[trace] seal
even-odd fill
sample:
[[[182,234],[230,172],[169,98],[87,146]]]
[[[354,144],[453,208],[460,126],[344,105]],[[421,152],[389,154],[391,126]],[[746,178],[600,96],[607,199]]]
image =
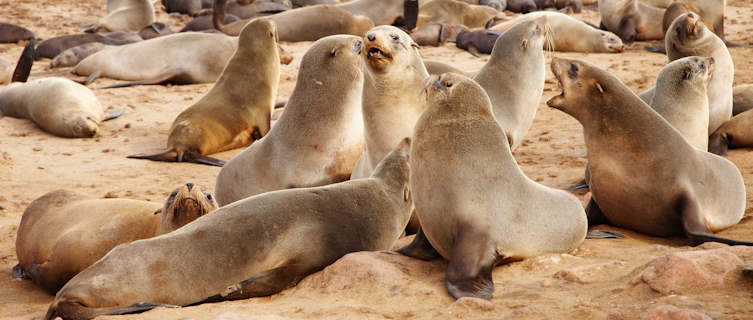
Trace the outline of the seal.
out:
[[[128,199],[96,199],[82,193],[68,190],[52,191],[33,201],[23,213],[16,240],[16,252],[19,263],[14,269],[14,275],[31,279],[50,294],[54,294],[71,278],[101,258],[114,247],[120,244],[164,234],[176,229],[217,208],[212,196],[191,182],[176,189],[172,192],[163,206],[154,202]]]
[[[127,157],[160,161],[180,162],[184,161],[211,165],[222,166],[224,162],[205,155],[246,146],[261,138],[269,131],[271,126],[270,119],[275,102],[280,73],[274,23],[268,20],[254,20],[241,31],[237,50],[228,62],[216,83],[205,96],[179,114],[174,121],[168,134],[167,151],[152,155],[138,154]]]
[[[506,135],[493,116],[491,102],[485,90],[472,79],[458,74],[447,73],[435,78],[427,89],[427,107],[415,126],[410,158],[410,187],[414,197],[414,205],[421,222],[421,228],[411,244],[397,251],[403,254],[421,259],[428,259],[440,255],[448,261],[445,284],[449,293],[455,298],[472,297],[490,300],[493,292],[492,269],[498,264],[548,253],[570,252],[583,242],[587,229],[587,219],[580,201],[569,193],[544,186],[528,178],[518,166],[511,152]]]
[[[613,75],[587,62],[554,58],[551,67],[564,92],[550,99],[547,104],[572,116],[582,124],[589,161],[589,185],[592,195],[586,210],[589,224],[608,222],[614,225],[650,235],[662,237],[684,235],[695,241],[713,241],[734,245],[753,245],[753,243],[722,238],[711,234],[740,222],[745,210],[746,200],[745,186],[741,174],[735,165],[722,157],[695,148],[674,128]],[[657,143],[657,137],[661,137],[661,143]]]
[[[426,24],[433,23],[449,24],[453,25],[458,24],[464,25],[469,28],[484,28],[486,24],[500,13],[496,10],[488,6],[476,5],[470,5],[462,1],[446,0],[433,0],[420,5],[417,23],[416,27],[420,27]]]
[[[580,13],[583,8],[583,4],[581,0],[534,0],[535,3],[538,10],[543,10],[547,8],[555,8],[559,10],[565,10],[570,11],[574,13]]]
[[[753,112],[747,110],[733,117],[728,121],[724,122],[708,139],[709,147],[708,151],[721,156],[725,156],[730,148],[753,147]]]
[[[354,14],[368,17],[376,25],[389,25],[404,26],[406,30],[412,30],[416,25],[416,20],[418,15],[419,5],[419,0],[354,0],[345,3],[337,4],[337,6]]]
[[[439,61],[435,60],[423,60],[424,65],[429,75],[440,75],[447,72],[453,72],[459,74],[467,75],[465,72],[455,67],[444,62]]]
[[[548,16],[540,18],[518,24],[502,34],[496,41],[489,60],[472,78],[484,88],[491,99],[494,116],[507,135],[512,151],[521,143],[533,120],[543,92],[545,73],[545,60],[543,50],[545,39],[551,37],[546,29]],[[510,72],[511,68],[526,70],[526,72]]]
[[[95,42],[101,43],[107,45],[117,46],[137,42],[143,39],[135,33],[127,32],[112,33],[98,34],[83,34],[65,35],[48,39],[40,43],[36,49],[36,60],[43,58],[53,59],[65,50],[88,43]]]
[[[142,29],[138,33],[139,37],[146,40],[166,35],[174,33],[164,22],[156,22]]]
[[[72,71],[76,75],[88,76],[99,71],[101,76],[117,79],[134,81],[107,87],[118,87],[142,84],[157,84],[169,82],[185,84],[190,83],[204,83],[213,82],[217,80],[223,69],[237,47],[238,39],[221,34],[215,34],[190,32],[186,33],[177,33],[135,43],[108,48],[91,55],[83,60]]]
[[[743,85],[740,85],[733,87],[733,116],[753,108],[753,84],[747,84]]]
[[[661,25],[665,11],[664,10],[642,3],[637,0],[598,0],[598,7],[601,18],[601,23],[607,30],[615,33],[626,43],[632,43],[633,41],[660,40],[664,38],[664,34]]]
[[[108,14],[102,18],[95,24],[86,30],[86,32],[94,33],[98,32],[125,31],[138,31],[154,23],[155,19],[154,8],[152,4],[152,0],[107,0],[107,7]]]
[[[680,16],[673,22],[668,31],[665,39],[668,61],[672,61],[689,56],[713,57],[714,61],[714,66],[707,92],[709,104],[709,122],[708,135],[712,133],[723,123],[731,118],[733,106],[733,95],[734,65],[729,52],[723,40],[706,28],[697,14],[690,12]],[[654,94],[654,87],[640,94],[641,99],[648,102],[652,101]]]
[[[410,33],[411,38],[420,46],[440,46],[449,41],[455,41],[459,33],[470,31],[465,25],[452,25],[436,23],[429,23],[418,28]]]
[[[547,11],[542,11],[531,13],[517,17],[509,21],[496,25],[489,29],[494,31],[503,32],[520,23],[546,17],[546,22],[551,33],[553,42],[545,44],[545,49],[554,51],[567,52],[604,53],[618,53],[624,51],[624,46],[622,41],[618,36],[611,32],[599,30],[583,22],[568,15],[557,12]],[[491,46],[484,46],[484,42],[481,40],[481,52],[486,50],[491,51]]]
[[[354,15],[339,7],[328,5],[315,5],[290,10],[269,16],[256,19],[267,19],[272,21],[277,25],[279,41],[297,42],[302,41],[315,41],[326,36],[338,34],[348,34],[361,36],[368,30],[373,27],[373,22],[367,17]],[[237,35],[240,29],[250,20],[244,19],[225,25],[219,22],[224,21],[224,9],[226,0],[216,0],[215,5],[218,9],[213,11],[213,21],[215,28],[229,35]]]
[[[464,32],[461,32],[456,38],[456,46],[461,49],[467,50],[471,54],[479,58],[483,54],[490,54],[497,39],[502,33],[498,31],[483,29]]]
[[[288,101],[285,110],[267,135],[236,156],[224,166],[218,175],[215,186],[215,194],[221,206],[258,194],[281,189],[320,186],[348,180],[355,164],[362,152],[364,143],[361,104],[363,85],[363,75],[361,63],[362,40],[357,36],[337,35],[318,39],[304,55],[293,92]]]
[[[504,11],[507,6],[507,0],[460,0],[462,1],[472,5],[483,5],[491,7],[498,11]]]
[[[107,45],[99,42],[90,42],[66,50],[54,57],[50,63],[51,68],[66,67],[70,67],[76,65],[85,58],[108,47]]]
[[[506,10],[516,13],[521,13],[526,14],[531,12],[537,10],[537,6],[534,0],[508,0],[507,3]]]
[[[254,18],[265,15],[273,14],[292,9],[292,4],[288,1],[274,0],[276,1],[268,0],[262,1],[251,1],[249,4],[248,1],[231,1],[227,3],[227,7],[225,12],[236,16],[242,19]]]
[[[165,8],[166,13],[179,13],[188,15],[193,16],[197,15],[203,8],[201,0],[161,0],[161,2]]]
[[[58,293],[47,314],[46,320],[55,317],[89,319],[98,315],[145,311],[159,305],[184,305],[271,295],[296,284],[307,275],[322,269],[349,252],[387,250],[393,246],[407,224],[411,210],[409,183],[409,141],[404,141],[383,161],[369,178],[350,181],[319,187],[282,190],[249,197],[218,209],[173,232],[155,238],[140,240],[116,247],[102,259],[70,280]],[[125,286],[120,279],[129,279]]]
[[[195,31],[216,30],[212,21],[213,17],[209,15],[204,15],[196,17],[185,25],[183,29],[180,30],[180,32]],[[234,23],[233,22],[241,20],[242,19],[232,14],[225,15],[224,24]]]
[[[0,22],[0,43],[16,43],[20,41],[30,40],[38,37],[32,32],[32,31],[24,27],[8,23]]]
[[[665,119],[686,138],[691,145],[702,151],[708,150],[709,134],[708,136],[709,108],[707,93],[707,89],[714,62],[713,58],[691,56],[672,61],[664,67],[658,75],[654,97],[649,105]]]

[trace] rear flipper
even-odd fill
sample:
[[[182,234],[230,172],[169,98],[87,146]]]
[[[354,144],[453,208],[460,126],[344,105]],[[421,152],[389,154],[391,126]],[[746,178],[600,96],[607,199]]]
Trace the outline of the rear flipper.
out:
[[[594,200],[593,195],[592,195],[585,209],[589,227],[591,226],[608,223],[608,221],[601,210],[598,205]]]
[[[574,184],[567,187],[565,188],[568,190],[574,190],[588,188],[588,184],[587,184],[585,179],[582,179],[582,180]]]
[[[200,164],[218,166],[222,167],[226,162],[212,157],[205,156],[195,152],[187,152],[180,154],[173,150],[169,150],[162,153],[149,155],[145,154],[135,154],[127,156],[127,158],[140,159],[145,159],[154,161],[171,162],[188,162]]]
[[[719,19],[717,23],[715,23],[714,28],[714,32],[717,36],[723,40],[725,44],[728,48],[739,47],[748,48],[753,47],[752,45],[748,44],[742,44],[734,43],[730,41],[727,40],[725,35],[724,32],[724,19]]]
[[[155,77],[155,78],[137,81],[120,83],[107,86],[100,88],[102,89],[115,88],[119,88],[132,86],[139,85],[154,85],[172,82],[186,82],[181,80],[185,79],[185,71],[179,68],[175,68],[166,71]]]
[[[586,235],[586,239],[620,239],[625,238],[625,236],[619,232],[610,230],[589,230]]]
[[[234,285],[230,286],[224,291],[199,302],[188,305],[191,306],[206,303],[210,303],[231,300],[247,299],[253,297],[268,296],[277,293],[298,283],[304,277],[309,274],[300,270],[300,265],[290,264],[262,272]]]
[[[11,78],[11,82],[26,82],[30,75],[31,71],[35,58],[35,49],[37,38],[32,38],[26,46],[25,46],[17,63]]]
[[[698,203],[690,196],[686,195],[682,195],[679,200],[678,205],[678,209],[680,210],[682,219],[682,225],[687,237],[695,241],[699,244],[706,242],[717,242],[732,245],[738,245],[753,246],[753,242],[742,241],[724,238],[712,235],[706,224]]]
[[[73,81],[83,85],[88,85],[92,83],[95,80],[100,77],[101,73],[100,71],[96,71],[86,77],[73,77],[69,79]]]
[[[441,256],[431,245],[423,232],[420,225],[412,242],[406,246],[397,250],[398,253],[414,258],[427,261],[435,259]]]
[[[448,291],[451,295],[457,299],[464,297],[472,297],[490,300],[494,291],[494,284],[492,278],[492,270],[501,259],[487,238],[478,232],[472,232],[473,229],[466,228],[461,230],[456,237],[446,274],[445,284]]]
[[[415,28],[417,23],[417,20],[419,12],[419,0],[404,0],[404,11],[403,15],[404,25],[405,29],[409,31]]]
[[[15,265],[12,270],[12,276],[15,278],[31,279],[31,277],[27,274],[23,268],[20,264]]]
[[[122,109],[115,110],[108,113],[103,120],[103,121],[107,121],[112,120],[119,117],[123,115],[125,111],[125,109],[121,108]]]
[[[644,50],[655,53],[667,54],[666,49],[664,43],[658,42],[655,43],[651,45],[649,45],[644,46]]]
[[[60,317],[64,319],[91,319],[103,315],[121,315],[141,313],[158,307],[179,308],[180,306],[156,303],[140,303],[125,307],[91,308],[84,306],[77,302],[64,301],[51,305],[45,317],[45,320],[50,320],[56,317]]]

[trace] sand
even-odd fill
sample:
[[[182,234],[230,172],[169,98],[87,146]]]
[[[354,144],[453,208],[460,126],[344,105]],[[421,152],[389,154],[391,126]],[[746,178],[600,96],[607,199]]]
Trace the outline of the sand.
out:
[[[350,254],[323,271],[307,277],[298,286],[269,297],[175,309],[160,308],[140,315],[117,317],[135,319],[313,319],[328,318],[351,319],[477,318],[634,319],[653,314],[672,314],[673,306],[688,314],[693,310],[715,319],[753,319],[753,280],[740,277],[740,263],[753,263],[753,253],[745,248],[726,248],[715,243],[693,248],[684,238],[659,239],[611,227],[627,235],[627,239],[587,240],[573,254],[549,255],[501,266],[494,269],[495,297],[489,302],[473,299],[452,300],[443,287],[445,261],[422,262],[387,252]],[[219,168],[185,163],[162,163],[125,158],[128,154],[162,151],[169,127],[176,115],[207,92],[213,84],[173,86],[142,86],[118,89],[95,89],[118,81],[102,78],[90,86],[106,108],[126,108],[124,116],[102,124],[99,136],[87,139],[63,139],[43,132],[27,119],[0,118],[0,307],[1,318],[41,319],[53,298],[27,280],[13,279],[10,271],[16,263],[15,246],[16,231],[24,209],[33,199],[58,188],[74,189],[96,197],[113,196],[162,202],[173,188],[188,181],[213,189]],[[535,181],[561,189],[581,179],[587,156],[579,123],[569,116],[543,104],[560,90],[548,69],[545,89],[535,120],[522,145],[513,153],[522,169]],[[45,38],[79,32],[78,26],[92,23],[105,14],[105,2],[100,0],[63,1],[59,0],[0,0],[3,21],[23,25]],[[666,56],[643,51],[644,42],[636,42],[620,54],[553,53],[547,56],[582,58],[609,70],[636,92],[652,87]],[[713,268],[724,263],[689,264],[719,279],[670,287],[654,284],[644,271],[654,259],[671,254],[705,254],[729,258],[730,251],[737,258],[729,260],[730,266],[724,273]],[[726,22],[728,40],[753,44],[753,1],[729,0]],[[476,58],[448,43],[445,47],[420,49],[424,58],[445,61],[466,70],[477,70],[489,57]],[[301,57],[311,42],[281,44],[295,56],[291,65],[282,65],[278,100],[286,100],[293,90]],[[753,48],[731,48],[731,54],[735,63],[735,85],[753,83]],[[748,149],[731,150],[728,157],[741,169],[748,189],[748,207],[753,209],[753,152]],[[718,235],[753,242],[753,223],[750,208],[741,222]],[[156,17],[177,31],[190,19],[167,15],[159,2]],[[0,57],[15,62],[24,44],[0,44]],[[576,17],[598,24],[598,11],[585,11]],[[50,71],[47,60],[35,63],[34,72]],[[214,155],[226,161],[239,153],[240,149]],[[404,245],[410,238],[399,241]],[[582,199],[585,193],[576,193]]]

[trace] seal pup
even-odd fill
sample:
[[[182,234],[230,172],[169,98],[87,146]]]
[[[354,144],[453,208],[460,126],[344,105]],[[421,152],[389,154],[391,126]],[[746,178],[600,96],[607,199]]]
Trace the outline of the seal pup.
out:
[[[71,278],[98,260],[117,245],[166,233],[176,229],[217,208],[217,204],[209,193],[203,191],[191,182],[174,190],[163,205],[154,202],[128,199],[97,199],[76,191],[64,190],[52,191],[33,201],[23,213],[16,238],[16,252],[19,263],[14,269],[14,276],[30,278],[49,293],[54,294]]]
[[[154,23],[155,19],[154,8],[152,4],[152,0],[107,0],[107,7],[108,14],[86,30],[88,33],[119,31],[138,31]]]
[[[279,41],[297,42],[302,41],[315,41],[326,36],[338,34],[348,34],[361,36],[368,30],[373,27],[373,22],[367,17],[354,15],[346,10],[335,6],[327,5],[318,5],[298,8],[276,14],[254,19],[268,19],[275,22],[278,29]],[[220,22],[224,20],[224,5],[227,0],[215,0],[215,9],[213,13],[213,21],[215,28],[229,35],[237,35],[240,29],[250,20],[244,19],[225,25]]]
[[[729,52],[723,40],[706,28],[697,14],[691,12],[682,15],[675,19],[667,33],[665,40],[665,46],[667,50],[667,57],[669,62],[688,56],[695,56],[712,57],[714,61],[714,66],[707,92],[709,103],[709,124],[708,135],[712,133],[723,123],[731,118],[733,105],[733,95],[734,65]],[[644,102],[652,101],[655,88],[650,88],[639,95]]]
[[[691,56],[672,61],[661,70],[656,81],[655,95],[649,105],[685,137],[690,144],[700,150],[704,151],[708,150],[709,134],[708,136],[709,108],[707,93],[707,89],[714,62],[713,58]]]
[[[365,149],[355,166],[350,179],[367,178],[384,156],[390,152],[391,148],[404,138],[412,135],[413,128],[425,106],[425,96],[422,89],[429,75],[421,58],[418,46],[404,31],[392,26],[377,26],[367,32],[364,38],[364,48],[362,55],[364,70],[364,84],[362,106],[365,143]]]
[[[32,31],[24,27],[8,23],[0,22],[0,43],[16,43],[20,41],[29,40],[33,39],[37,37]]]
[[[515,150],[522,141],[532,122],[539,104],[543,92],[545,73],[545,61],[543,47],[546,38],[550,37],[546,31],[547,17],[540,18],[518,24],[502,34],[496,41],[489,60],[472,78],[485,89],[491,99],[494,116],[507,135],[511,150]],[[512,70],[526,70],[526,72],[516,72]]]
[[[462,24],[469,28],[484,28],[499,12],[493,8],[487,6],[477,5],[470,5],[462,1],[446,0],[432,0],[420,6],[416,27],[420,27],[428,23],[457,24]]]
[[[279,79],[279,59],[275,35],[275,24],[268,20],[256,20],[249,23],[240,33],[237,51],[228,62],[216,83],[205,96],[179,114],[174,121],[168,134],[167,151],[152,155],[138,154],[127,157],[160,161],[180,162],[184,161],[210,165],[223,166],[224,162],[206,155],[246,146],[263,137],[271,128],[270,117],[274,107]]]
[[[534,0],[508,0],[507,3],[506,10],[516,13],[521,13],[526,14],[536,10],[537,6]]]
[[[743,85],[740,85],[733,87],[733,116],[753,108],[753,84],[747,84]]]
[[[37,46],[36,51],[35,59],[48,58],[53,59],[64,51],[71,48],[88,43],[95,42],[101,43],[106,45],[117,46],[137,42],[143,39],[135,33],[117,32],[112,33],[96,34],[89,33],[83,34],[65,35],[52,38],[43,41]]]
[[[455,299],[468,296],[490,300],[493,292],[492,269],[499,263],[527,258],[548,253],[570,252],[580,245],[586,236],[587,222],[584,210],[579,200],[567,192],[547,187],[528,178],[518,166],[511,152],[506,135],[493,116],[491,102],[485,90],[472,79],[458,74],[447,73],[435,78],[427,88],[427,107],[416,124],[412,140],[410,186],[413,193],[415,208],[421,222],[421,230],[411,244],[397,251],[408,256],[425,259],[439,255],[449,261],[445,283],[448,291]]]
[[[459,33],[470,31],[466,26],[460,24],[456,25],[452,25],[437,23],[428,23],[414,30],[410,33],[411,38],[420,46],[440,46],[449,41],[455,41]]]
[[[547,50],[563,52],[606,53],[618,53],[624,51],[624,45],[622,41],[618,36],[611,32],[597,29],[583,22],[568,15],[557,12],[547,11],[539,11],[526,14],[500,24],[494,26],[489,29],[494,31],[503,32],[520,23],[537,19],[545,16],[553,42],[551,44],[547,43],[544,48]]]
[[[320,186],[348,180],[355,164],[362,152],[364,143],[361,104],[363,85],[363,74],[361,67],[362,40],[357,36],[337,35],[318,39],[304,55],[295,87],[282,115],[268,134],[228,162],[218,174],[215,186],[215,194],[221,206],[244,198],[269,191],[292,188]]]
[[[370,177],[326,186],[275,191],[243,199],[218,209],[173,232],[154,238],[136,241],[116,247],[102,259],[70,280],[58,293],[47,314],[46,320],[55,317],[89,319],[99,315],[144,311],[160,305],[185,305],[270,295],[297,284],[302,278],[325,267],[349,252],[387,250],[393,246],[407,224],[411,210],[411,199],[409,187],[409,139],[405,140],[384,159]],[[121,279],[127,279],[126,286]]]
[[[606,71],[584,61],[553,58],[551,67],[564,92],[549,100],[547,104],[572,116],[582,124],[589,161],[590,176],[588,181],[592,196],[586,209],[590,225],[607,222],[616,226],[655,236],[668,236],[685,235],[696,242],[713,241],[734,245],[753,245],[753,243],[721,238],[711,234],[740,222],[745,210],[746,200],[745,186],[741,174],[735,165],[722,157],[695,148],[672,126],[638,97],[618,79]]]
[[[77,65],[82,60],[87,57],[108,47],[107,45],[99,42],[90,42],[66,50],[54,57],[50,63],[50,68],[69,67]]]
[[[119,84],[107,87],[118,87],[142,84],[158,84],[167,82],[178,83],[202,83],[215,82],[237,47],[238,39],[219,34],[189,32],[187,33],[177,33],[135,43],[108,48],[91,55],[83,60],[73,69],[72,73],[83,76],[88,76],[96,72],[105,77],[136,82]]]
[[[664,10],[647,5],[636,0],[598,0],[598,7],[601,19],[601,23],[607,30],[615,33],[626,43],[631,43],[636,40],[640,41],[651,40],[659,40],[664,38],[664,35],[661,24],[664,14]]]

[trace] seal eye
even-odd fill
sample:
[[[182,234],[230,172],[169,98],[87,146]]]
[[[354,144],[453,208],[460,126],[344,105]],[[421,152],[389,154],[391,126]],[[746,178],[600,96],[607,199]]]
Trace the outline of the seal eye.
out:
[[[452,87],[453,83],[451,82],[445,82],[445,86],[448,88]]]
[[[576,78],[578,74],[578,67],[574,64],[570,64],[570,69],[568,72],[569,76],[572,78]]]
[[[205,196],[207,200],[211,201],[212,199],[212,195],[208,193],[205,193]]]
[[[399,41],[399,36],[395,34],[391,34],[391,36],[392,40],[396,42]]]

